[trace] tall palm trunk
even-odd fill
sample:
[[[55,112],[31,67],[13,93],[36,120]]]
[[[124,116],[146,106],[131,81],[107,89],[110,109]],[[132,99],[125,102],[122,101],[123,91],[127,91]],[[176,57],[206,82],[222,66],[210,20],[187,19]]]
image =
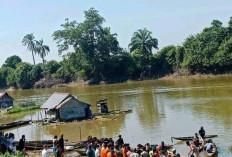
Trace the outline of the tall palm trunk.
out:
[[[45,62],[44,57],[42,57],[43,65],[44,77],[46,76],[45,66]]]
[[[35,62],[34,53],[32,49],[32,53],[34,65],[35,65]]]

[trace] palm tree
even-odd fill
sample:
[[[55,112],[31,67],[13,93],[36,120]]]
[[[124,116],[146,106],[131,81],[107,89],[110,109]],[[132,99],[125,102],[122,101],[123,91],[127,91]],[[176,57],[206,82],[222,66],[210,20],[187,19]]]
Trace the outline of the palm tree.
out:
[[[35,41],[36,43],[35,52],[42,58],[44,70],[45,70],[45,59],[44,59],[46,55],[50,52],[49,46],[43,44],[43,39],[39,41]]]
[[[25,46],[27,46],[27,49],[32,52],[33,60],[35,66],[34,50],[35,48],[35,42],[34,38],[35,38],[32,32],[31,34],[27,34],[26,37],[25,35],[22,41],[22,45]]]
[[[152,32],[148,31],[145,27],[144,29],[140,29],[136,32],[133,35],[132,40],[131,38],[131,43],[129,44],[130,52],[132,52],[138,49],[142,51],[143,54],[152,54],[152,48],[158,49],[158,41],[157,39],[152,37]]]
[[[133,52],[137,59],[137,66],[140,67],[140,78],[143,79],[145,74],[148,73],[149,76],[150,74],[151,67],[150,63],[150,59],[152,55],[152,50],[153,48],[158,49],[158,41],[157,39],[152,37],[152,32],[148,31],[145,27],[144,29],[140,29],[133,34],[130,45],[129,43],[130,52]]]

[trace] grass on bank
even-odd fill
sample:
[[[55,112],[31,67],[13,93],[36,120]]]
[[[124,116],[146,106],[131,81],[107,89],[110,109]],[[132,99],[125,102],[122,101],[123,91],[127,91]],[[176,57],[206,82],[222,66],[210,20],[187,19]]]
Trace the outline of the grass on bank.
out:
[[[8,153],[3,154],[5,155],[0,154],[0,157],[24,157],[23,153],[21,152],[17,153],[16,155],[12,155]]]
[[[40,109],[40,106],[42,105],[31,105],[33,106],[22,107],[16,106],[18,107],[14,107],[6,112],[8,113],[6,114],[10,114],[22,112],[32,110]]]

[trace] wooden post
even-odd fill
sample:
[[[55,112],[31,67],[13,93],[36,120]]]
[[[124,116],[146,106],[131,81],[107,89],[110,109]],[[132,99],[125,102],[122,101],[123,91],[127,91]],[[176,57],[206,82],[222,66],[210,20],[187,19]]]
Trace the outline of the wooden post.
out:
[[[82,141],[81,134],[81,127],[79,127],[80,131],[80,141]]]
[[[42,113],[40,112],[42,123],[43,125],[43,122]]]
[[[20,140],[18,128],[18,123],[20,122],[17,122],[17,129],[18,139]]]
[[[39,121],[39,111],[38,113],[38,123]]]
[[[31,109],[29,110],[30,112],[31,121],[32,123],[32,118]]]

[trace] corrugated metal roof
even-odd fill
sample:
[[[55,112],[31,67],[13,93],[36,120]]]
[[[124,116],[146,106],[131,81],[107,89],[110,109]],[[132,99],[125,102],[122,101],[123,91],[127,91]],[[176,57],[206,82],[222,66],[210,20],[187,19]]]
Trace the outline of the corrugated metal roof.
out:
[[[9,96],[13,101],[15,99],[13,98],[6,92],[0,92],[0,98],[1,98],[5,95]]]
[[[60,104],[57,106],[56,105],[56,109],[59,109],[60,108],[71,100],[74,99],[80,104],[84,106],[91,106],[91,105],[86,103],[79,100],[74,97],[69,97],[64,100],[66,101],[64,101]]]
[[[0,92],[0,98],[5,95],[6,92]]]
[[[41,107],[42,108],[48,109],[52,109],[54,108],[64,101],[65,101],[66,98],[70,96],[73,96],[68,93],[53,93],[49,98]]]

